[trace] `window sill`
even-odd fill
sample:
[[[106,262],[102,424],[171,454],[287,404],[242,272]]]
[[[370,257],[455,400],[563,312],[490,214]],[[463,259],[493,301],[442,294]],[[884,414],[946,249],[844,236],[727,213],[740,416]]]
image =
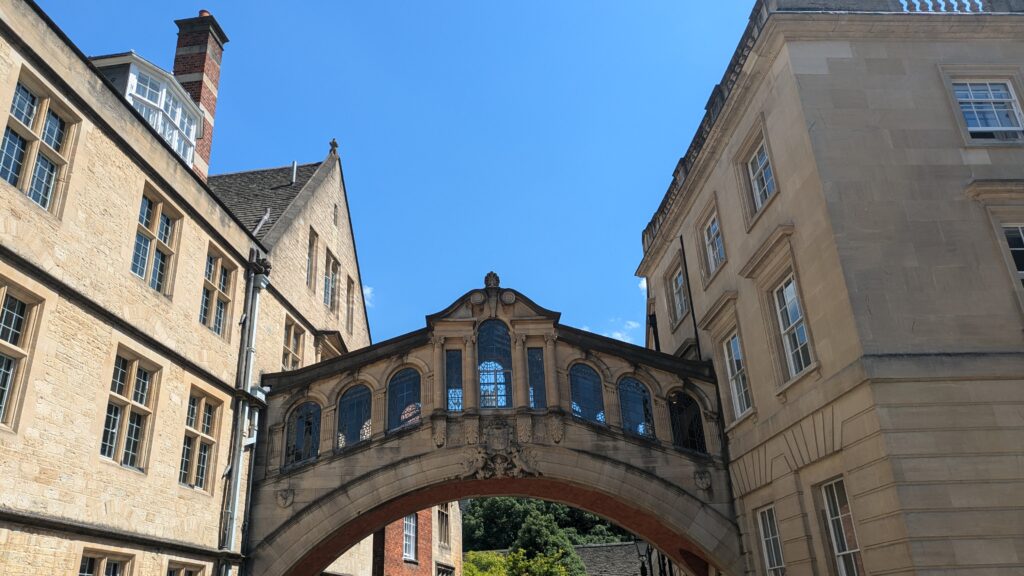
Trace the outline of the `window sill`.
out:
[[[746,227],[746,231],[748,234],[751,230],[767,210],[767,209],[781,193],[781,191],[777,186],[775,192],[755,211],[750,216]],[[749,197],[749,202],[753,203],[753,198]],[[745,192],[751,195],[750,189]]]
[[[755,423],[757,420],[757,409],[752,407],[731,423],[722,431],[727,434],[735,429],[748,420]]]
[[[119,463],[115,460],[104,456],[100,456],[100,460],[110,466],[126,471],[144,476],[147,476],[147,472],[143,469],[125,465]]]
[[[213,497],[211,493],[205,489],[197,487],[193,485],[179,483],[177,484],[180,488],[209,497]]]
[[[685,313],[677,319],[673,320],[670,326],[671,333],[675,333],[683,323],[686,318],[690,316],[692,312],[692,308],[688,306],[686,313]]]
[[[977,139],[970,137],[965,137],[965,148],[1009,148],[1014,149],[1024,147],[1024,139],[1012,140],[982,139]]]
[[[791,378],[776,389],[775,395],[780,398],[782,402],[785,402],[785,394],[787,390],[799,383],[813,376],[818,380],[820,377],[820,363],[816,360],[801,372]]]
[[[406,564],[419,565],[419,561],[415,559],[407,558],[403,558],[403,562]]]
[[[703,278],[702,285],[702,289],[706,291],[709,286],[721,273],[722,269],[726,266],[728,262],[728,258],[719,263],[718,267],[709,275]]]

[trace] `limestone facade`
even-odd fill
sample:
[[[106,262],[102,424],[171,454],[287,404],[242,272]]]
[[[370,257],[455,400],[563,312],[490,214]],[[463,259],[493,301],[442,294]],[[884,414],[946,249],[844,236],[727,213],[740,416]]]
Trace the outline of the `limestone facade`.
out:
[[[1011,133],[1000,139],[967,127],[957,90],[972,83],[1010,89],[1021,122],[1024,5],[1018,2],[866,2],[781,0],[756,3],[746,35],[709,105],[708,116],[644,236],[644,256],[638,271],[649,289],[648,347],[714,362],[720,383],[734,497],[749,573],[815,575],[892,574],[1017,574],[1024,570],[1024,442],[1024,342],[1021,281],[1003,228],[1024,221],[1024,140]],[[784,331],[792,321],[810,349],[787,345]],[[762,160],[749,166],[761,149],[771,168],[773,189],[765,195]],[[782,295],[790,306],[780,314],[777,291],[789,278],[794,282]],[[737,353],[726,346],[738,334]],[[686,282],[675,289],[679,269]]]
[[[207,182],[205,172],[187,164],[124,99],[32,1],[0,1],[0,101],[11,110],[4,125],[24,143],[21,169],[7,170],[0,182],[0,303],[4,306],[0,344],[0,477],[0,574],[91,573],[126,575],[216,575],[237,573],[243,557],[250,454],[263,396],[256,386],[261,373],[281,371],[288,326],[303,335],[292,343],[299,367],[371,344],[340,161],[334,145],[277,215],[276,224],[261,230]],[[339,306],[324,305],[322,266],[328,250],[338,262]],[[309,229],[318,231],[318,277],[307,287],[306,264]],[[40,188],[36,172],[43,159],[56,165],[52,186]],[[25,91],[34,97],[34,117],[12,105]],[[251,368],[246,372],[244,337],[253,328]],[[62,122],[59,141],[48,140],[51,114]],[[204,88],[204,112],[211,135],[213,107],[208,90]],[[201,26],[214,20],[207,14],[188,21]],[[258,293],[259,307],[246,313]]]

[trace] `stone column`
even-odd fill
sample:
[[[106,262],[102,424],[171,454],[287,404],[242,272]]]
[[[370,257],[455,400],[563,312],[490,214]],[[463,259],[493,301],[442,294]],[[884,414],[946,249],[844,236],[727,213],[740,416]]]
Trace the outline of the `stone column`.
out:
[[[477,375],[476,344],[476,338],[474,334],[465,338],[465,350],[464,355],[465,359],[463,385],[463,409],[467,412],[479,412],[479,383]]]
[[[446,384],[445,357],[445,348],[444,350],[445,337],[441,336],[435,336],[431,341],[433,345],[433,364],[432,371],[433,377],[431,394],[428,395],[427,401],[432,407],[433,412],[442,412],[447,410],[447,397],[445,388]]]
[[[545,335],[545,353],[544,357],[545,371],[545,384],[548,409],[561,408],[561,402],[557,371],[556,352],[556,334]]]
[[[373,391],[372,395],[373,399],[372,406],[371,429],[371,436],[376,436],[385,432],[387,428],[387,403],[386,384],[384,389]]]
[[[513,348],[512,353],[513,367],[512,371],[513,381],[513,406],[516,408],[524,408],[528,409],[530,406],[529,400],[528,377],[525,346],[526,336],[516,334],[513,339]]]

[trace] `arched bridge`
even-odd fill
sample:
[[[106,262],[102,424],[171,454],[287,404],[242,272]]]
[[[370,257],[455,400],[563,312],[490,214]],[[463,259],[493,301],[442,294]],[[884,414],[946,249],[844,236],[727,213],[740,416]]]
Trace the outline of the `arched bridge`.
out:
[[[484,288],[470,291],[442,312],[428,317],[426,328],[296,371],[264,376],[264,385],[270,388],[254,470],[251,519],[248,532],[250,572],[257,576],[311,576],[376,529],[413,511],[439,503],[473,496],[512,495],[536,497],[565,503],[603,516],[646,539],[692,573],[743,575],[738,529],[731,518],[727,470],[722,458],[715,387],[710,365],[683,360],[559,324],[559,314],[541,308],[515,290],[501,288],[492,272]]]

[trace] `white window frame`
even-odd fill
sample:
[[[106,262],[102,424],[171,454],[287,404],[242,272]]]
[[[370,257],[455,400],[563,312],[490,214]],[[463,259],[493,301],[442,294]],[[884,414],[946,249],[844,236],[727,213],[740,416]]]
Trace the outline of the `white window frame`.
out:
[[[794,274],[789,274],[780,282],[776,286],[771,295],[773,305],[775,309],[789,377],[794,378],[808,369],[814,361],[810,335],[806,321],[806,314],[800,296],[799,288]],[[787,311],[790,303],[795,303],[800,314],[798,318],[787,323],[782,312]],[[787,284],[792,284],[794,298],[780,303],[779,298],[781,293],[784,297]],[[806,348],[807,359],[799,365],[794,361],[794,353]],[[794,348],[791,337],[796,337],[802,331],[806,342]]]
[[[773,504],[758,510],[756,520],[760,537],[766,576],[785,576],[786,572],[782,542],[779,532],[776,513]],[[772,552],[777,552],[779,558],[773,558]],[[766,524],[772,533],[765,533]]]
[[[857,569],[857,565],[862,565],[860,557],[859,542],[857,538],[849,497],[845,489],[845,484],[843,478],[839,478],[821,486],[827,529],[829,533],[832,553],[838,576],[863,576]],[[856,547],[840,551],[838,538],[842,536],[843,547],[847,546],[846,524],[849,526]],[[838,495],[837,488],[842,490],[843,495],[847,502],[848,511],[844,513],[838,506]],[[852,572],[846,569],[843,560],[846,555],[854,559],[854,567]],[[835,501],[830,499],[829,492],[830,487],[836,497]],[[837,531],[836,522],[840,524]],[[840,535],[838,530],[842,531]]]
[[[194,159],[197,138],[202,114],[196,115],[193,109],[195,103],[184,89],[176,90],[155,71],[146,69],[133,62],[130,67],[126,97],[130,103],[175,151],[184,160],[191,165]],[[144,76],[147,84],[152,83],[156,85],[157,96],[155,100],[148,94],[139,94],[138,89]]]
[[[754,203],[754,212],[756,213],[777,193],[778,187],[766,140],[763,136],[752,149],[753,151],[746,160],[745,167]],[[767,173],[764,189],[758,185],[759,178]],[[758,156],[763,149],[765,159],[763,163],[758,160]],[[765,192],[765,197],[761,198],[762,192]]]
[[[1018,281],[1017,289],[1024,288],[1024,269],[1019,268],[1014,258],[1014,254],[1019,252],[1024,254],[1024,249],[1011,247],[1006,236],[1006,230],[1016,229],[1024,239],[1024,223],[1006,222],[1008,223],[1000,223],[1000,229],[1003,233],[1002,238],[1003,245],[1010,255],[1010,261],[1016,273],[1016,278]]]
[[[404,517],[403,522],[403,560],[410,561],[417,561],[418,515],[414,513]]]
[[[730,389],[732,393],[735,419],[739,419],[753,409],[752,395],[750,389],[739,331],[733,331],[725,339],[723,343],[723,349],[727,375],[730,383]]]
[[[334,255],[327,249],[325,261],[323,304],[328,307],[331,312],[337,313],[339,306],[339,297],[340,263]]]
[[[953,77],[951,85],[953,98],[956,103],[958,111],[970,138],[980,140],[1009,141],[1019,141],[1024,140],[1024,115],[1011,78],[989,78]],[[1018,123],[1018,127],[971,127],[968,123],[962,105],[966,103],[976,103],[979,102],[985,103],[1004,102],[1009,104]],[[1009,100],[978,100],[973,98],[962,100],[956,95],[957,85],[986,84],[991,92],[991,84],[998,84],[1005,85],[1010,96]],[[1015,137],[1003,139],[997,138],[979,138],[973,135],[977,132],[987,132],[1020,133]]]
[[[305,332],[294,319],[286,315],[284,333],[284,340],[282,356],[282,370],[285,371],[298,369],[302,366]]]
[[[685,317],[689,310],[689,303],[686,292],[687,284],[688,280],[681,264],[674,267],[668,278],[668,292],[670,296],[670,304],[673,320],[673,324],[678,324]]]
[[[315,295],[318,275],[317,272],[317,261],[319,237],[313,228],[310,228],[308,241],[306,267],[306,281],[308,287]]]
[[[727,257],[724,244],[724,237],[722,233],[721,223],[716,210],[705,221],[703,229],[703,235],[708,274],[709,277],[715,274],[726,261]],[[716,231],[712,233],[713,225]]]

